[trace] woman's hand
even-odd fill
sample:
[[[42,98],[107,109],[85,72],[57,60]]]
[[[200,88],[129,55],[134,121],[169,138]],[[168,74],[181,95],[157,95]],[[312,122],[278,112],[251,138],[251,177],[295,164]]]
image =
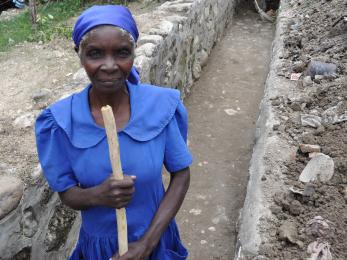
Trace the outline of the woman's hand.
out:
[[[128,247],[128,252],[122,256],[118,256],[120,255],[117,253],[109,260],[146,260],[146,259],[149,255],[151,253],[148,249],[148,247],[140,240],[129,244]]]
[[[124,180],[116,180],[114,176],[112,175],[101,184],[95,187],[95,201],[93,204],[105,206],[119,209],[124,207],[131,201],[134,191],[135,191],[134,184],[136,177],[134,176],[124,175]]]
[[[75,186],[63,192],[59,192],[59,196],[64,204],[76,210],[85,210],[90,207],[99,206],[105,206],[115,208],[120,208],[124,207],[129,203],[132,198],[134,191],[135,191],[134,184],[136,177],[134,176],[124,175],[124,180],[116,180],[114,176],[112,175],[100,185],[85,189]]]

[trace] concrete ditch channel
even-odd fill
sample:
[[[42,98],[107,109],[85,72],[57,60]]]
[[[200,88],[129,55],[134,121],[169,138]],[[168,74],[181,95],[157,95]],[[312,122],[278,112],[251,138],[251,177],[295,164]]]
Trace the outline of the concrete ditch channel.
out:
[[[314,256],[314,249],[322,249],[316,254],[345,259],[343,239],[345,218],[337,219],[338,215],[347,216],[345,207],[346,191],[345,162],[346,146],[328,146],[328,136],[346,141],[346,98],[344,84],[347,63],[343,60],[344,46],[341,42],[345,23],[343,14],[345,6],[341,0],[304,2],[299,0],[283,1],[277,15],[275,38],[271,49],[274,25],[262,20],[254,10],[254,1],[206,0],[167,0],[149,12],[135,15],[141,32],[135,62],[140,70],[143,82],[178,88],[189,111],[190,128],[189,145],[194,155],[191,187],[184,204],[177,217],[183,241],[190,251],[190,259],[302,259]],[[27,44],[15,46],[10,52],[0,54],[1,68],[17,67],[24,73],[19,76],[12,70],[1,72],[3,79],[0,90],[3,99],[0,105],[0,144],[3,149],[0,158],[0,259],[66,259],[75,243],[80,222],[78,214],[62,205],[57,195],[51,192],[42,176],[34,147],[33,122],[39,111],[51,103],[83,88],[88,81],[68,41],[61,40],[48,44]],[[298,176],[310,158],[303,149],[318,149],[320,153],[314,161],[331,156],[335,164],[334,178],[323,185],[315,183],[301,184]],[[316,46],[305,48],[315,36],[315,31],[307,33],[314,19],[321,19],[324,13],[329,13],[328,22],[334,24],[334,33],[317,30],[322,36],[320,42],[329,46],[323,51]],[[338,65],[335,75],[313,75],[312,80],[305,77],[310,71],[309,63],[313,58]],[[299,128],[298,118],[319,118],[319,112],[330,117],[320,117],[321,126]],[[325,93],[336,96],[336,100],[321,107],[312,100],[312,96],[325,98]],[[277,5],[278,1],[259,1],[259,6],[272,15],[269,6]],[[323,41],[328,36],[336,42],[332,45]],[[335,215],[327,214],[329,207]],[[27,70],[35,63],[35,70]],[[312,232],[311,226],[319,227]],[[319,56],[327,51],[327,56]]]

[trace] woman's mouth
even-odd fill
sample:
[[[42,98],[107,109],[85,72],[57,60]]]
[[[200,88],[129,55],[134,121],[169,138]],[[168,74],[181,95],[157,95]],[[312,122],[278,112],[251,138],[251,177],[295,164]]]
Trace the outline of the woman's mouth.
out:
[[[100,83],[104,85],[113,85],[120,81],[120,79],[103,79],[98,81],[100,82]]]

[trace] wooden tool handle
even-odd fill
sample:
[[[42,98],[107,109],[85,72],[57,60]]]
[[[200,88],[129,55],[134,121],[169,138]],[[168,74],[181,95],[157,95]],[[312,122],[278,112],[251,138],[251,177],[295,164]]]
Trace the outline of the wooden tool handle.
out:
[[[110,158],[111,162],[112,168],[113,173],[116,179],[121,180],[124,178],[123,176],[120,158],[119,146],[117,134],[117,130],[115,120],[113,114],[112,108],[108,105],[101,108],[104,124],[106,131],[108,141]],[[117,209],[116,208],[117,225],[118,235],[118,239],[119,255],[121,256],[125,254],[128,250],[127,228],[127,224],[125,208]]]

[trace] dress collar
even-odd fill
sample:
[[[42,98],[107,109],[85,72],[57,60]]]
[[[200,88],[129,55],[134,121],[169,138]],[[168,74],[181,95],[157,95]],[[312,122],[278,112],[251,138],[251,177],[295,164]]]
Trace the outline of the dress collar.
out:
[[[180,93],[176,90],[144,84],[135,85],[127,82],[130,99],[130,103],[131,115],[128,123],[120,132],[128,135],[135,140],[140,141],[147,141],[152,139],[160,133],[170,121],[174,115],[180,100]],[[92,85],[88,85],[85,89],[64,99],[59,101],[51,106],[50,109],[57,123],[65,132],[73,146],[77,148],[88,148],[96,145],[106,137],[106,133],[104,128],[96,124],[90,111],[89,104],[89,91]]]

